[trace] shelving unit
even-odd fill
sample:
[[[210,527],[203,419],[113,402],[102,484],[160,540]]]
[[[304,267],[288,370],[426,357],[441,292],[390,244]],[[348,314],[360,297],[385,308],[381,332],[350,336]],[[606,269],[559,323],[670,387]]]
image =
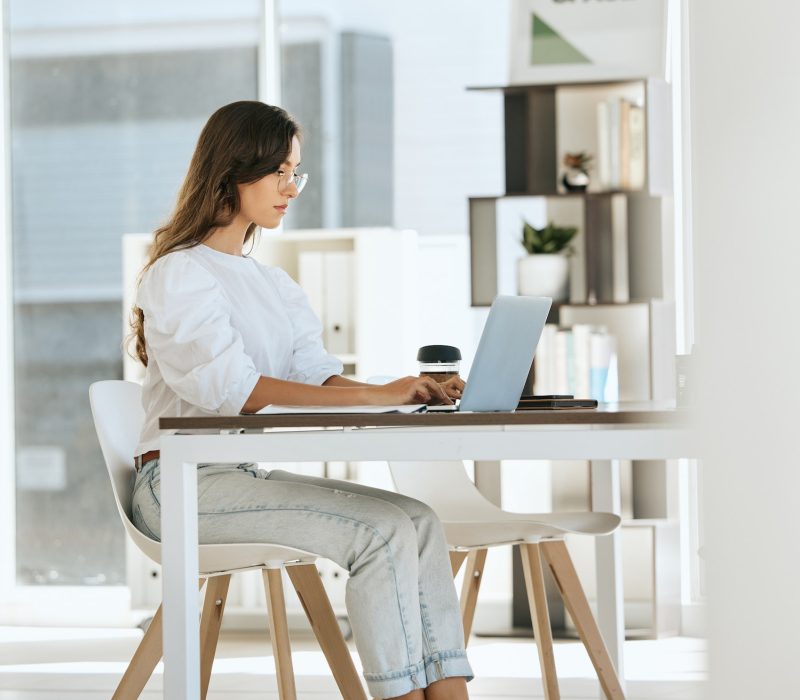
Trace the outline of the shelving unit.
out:
[[[468,88],[477,93],[502,92],[504,116],[505,192],[497,195],[469,197],[472,306],[488,306],[497,294],[517,294],[516,263],[525,253],[520,243],[523,217],[538,227],[549,221],[578,228],[571,257],[569,299],[554,304],[548,322],[570,326],[577,323],[604,326],[619,339],[620,400],[642,400],[674,397],[674,308],[662,299],[665,294],[661,271],[654,273],[653,259],[660,262],[669,220],[672,175],[670,86],[662,80],[641,79],[612,82],[493,86]],[[671,463],[628,462],[622,464],[629,486],[623,535],[630,594],[626,599],[626,618],[631,636],[660,636],[677,632],[681,597],[676,581],[678,534],[670,493],[673,476]],[[586,192],[566,192],[561,182],[563,154],[585,151],[597,157],[599,148],[598,103],[620,99],[641,106],[645,119],[644,176],[638,188],[606,187],[595,168]],[[588,465],[572,464],[576,476],[552,493],[553,509],[574,509],[577,502],[588,498]],[[528,611],[517,604],[518,592],[525,589],[519,562],[514,563],[515,603],[512,618],[515,627],[527,624]],[[575,551],[576,565],[591,574],[593,558],[591,551]],[[556,604],[551,609],[554,627],[570,632],[563,609]],[[645,571],[637,571],[636,562],[650,561]],[[532,388],[533,371],[526,389]]]
[[[520,216],[539,221],[554,220],[560,224],[577,226],[581,233],[576,239],[576,253],[571,262],[570,301],[574,303],[597,302],[625,302],[636,293],[629,287],[628,253],[630,237],[661,237],[659,198],[670,195],[671,173],[669,87],[663,81],[645,79],[617,82],[478,87],[468,89],[479,92],[503,92],[504,107],[505,193],[469,198],[472,263],[472,306],[488,306],[497,293],[515,293],[515,263],[524,252],[519,242]],[[560,163],[565,152],[584,151],[597,155],[599,144],[597,118],[598,104],[608,99],[623,99],[643,106],[645,118],[645,179],[641,189],[606,189],[595,176],[585,193],[566,192],[559,182],[562,171]]]

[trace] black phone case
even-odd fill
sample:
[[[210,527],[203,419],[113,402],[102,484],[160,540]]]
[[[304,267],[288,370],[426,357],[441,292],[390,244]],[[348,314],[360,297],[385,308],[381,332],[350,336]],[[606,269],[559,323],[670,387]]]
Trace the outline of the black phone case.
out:
[[[589,409],[598,407],[598,401],[591,399],[577,399],[571,398],[569,399],[553,399],[521,400],[516,410],[518,411],[550,409],[577,409],[584,408]]]

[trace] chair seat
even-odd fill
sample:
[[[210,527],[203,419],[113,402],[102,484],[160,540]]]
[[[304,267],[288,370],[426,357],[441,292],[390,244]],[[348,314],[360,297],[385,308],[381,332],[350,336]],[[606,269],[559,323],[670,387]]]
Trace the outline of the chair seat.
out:
[[[249,569],[274,568],[289,563],[313,563],[319,556],[303,550],[284,546],[265,543],[226,543],[224,544],[202,544],[198,546],[199,575],[227,573]],[[127,518],[124,523],[128,533],[140,550],[153,561],[161,564],[161,543],[148,537],[137,529]]]
[[[567,534],[601,535],[610,533],[619,526],[620,519],[617,515],[606,513],[585,512],[536,514],[512,513],[498,510],[489,517],[482,518],[478,516],[465,521],[443,520],[446,537],[449,544],[455,547],[481,547],[527,541],[533,542],[546,538],[562,538]]]

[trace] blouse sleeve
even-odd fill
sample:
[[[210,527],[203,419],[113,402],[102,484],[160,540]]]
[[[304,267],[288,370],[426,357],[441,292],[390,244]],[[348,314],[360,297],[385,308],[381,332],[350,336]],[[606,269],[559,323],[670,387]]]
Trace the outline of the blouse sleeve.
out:
[[[178,252],[160,258],[144,275],[137,293],[137,304],[144,312],[144,331],[149,362],[156,362],[164,381],[182,399],[205,410],[224,415],[238,414],[254,388],[260,376],[252,360],[245,352],[241,335],[231,324],[228,299],[216,279],[205,269],[186,255]]]
[[[271,268],[271,272],[276,283],[293,327],[293,351],[291,367],[287,380],[309,384],[320,385],[328,378],[342,373],[343,366],[340,360],[326,351],[321,340],[322,324],[310,306],[307,296],[301,287],[284,271],[278,268]]]

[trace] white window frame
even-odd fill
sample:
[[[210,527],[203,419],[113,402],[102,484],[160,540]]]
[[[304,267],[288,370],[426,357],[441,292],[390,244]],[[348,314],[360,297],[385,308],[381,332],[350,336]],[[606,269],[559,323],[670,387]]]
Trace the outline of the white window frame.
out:
[[[669,0],[669,10],[670,62],[673,102],[673,178],[675,235],[674,240],[674,276],[677,352],[683,354],[691,354],[695,336],[691,150],[690,93],[689,0]],[[681,459],[679,463],[679,488],[681,547],[681,575],[682,633],[690,636],[703,636],[705,632],[705,607],[703,566],[700,554],[703,539],[700,514],[701,464],[696,460]]]
[[[0,387],[4,387],[0,401],[0,445],[2,449],[0,456],[0,600],[9,601],[15,585],[16,567],[16,518],[14,389],[13,286],[12,275],[13,259],[12,252],[10,178],[10,135],[8,69],[9,64],[6,25],[7,7],[5,1],[0,7],[0,102],[2,106],[0,117],[0,224],[2,230],[2,247],[0,251]]]

